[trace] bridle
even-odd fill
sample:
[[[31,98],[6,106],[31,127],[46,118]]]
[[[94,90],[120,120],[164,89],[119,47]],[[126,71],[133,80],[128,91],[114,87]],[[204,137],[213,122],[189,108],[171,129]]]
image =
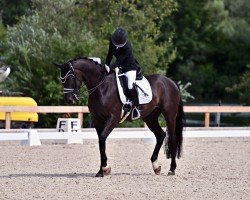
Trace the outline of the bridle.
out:
[[[60,78],[63,85],[65,85],[64,84],[70,76],[73,76],[74,80],[74,87],[72,88],[68,88],[64,87],[63,90],[63,94],[72,93],[77,101],[78,100],[80,99],[80,91],[81,87],[79,88],[77,88],[77,81],[81,82],[77,76],[75,75],[75,71],[71,62],[68,62],[68,64],[70,68],[69,70],[63,78],[60,73]],[[96,89],[103,84],[106,78],[106,75],[104,75],[102,79],[97,85],[92,88],[88,90],[89,95],[90,95],[95,92]]]
[[[80,87],[78,90],[77,85],[77,81],[81,82],[77,77],[75,74],[74,68],[73,67],[71,63],[69,61],[68,64],[70,68],[70,70],[68,71],[64,77],[63,78],[60,72],[60,78],[63,85],[64,85],[64,84],[70,76],[73,76],[74,82],[74,87],[72,88],[68,88],[64,87],[63,90],[63,92],[64,94],[71,93],[73,94],[76,100],[79,100],[79,95]]]

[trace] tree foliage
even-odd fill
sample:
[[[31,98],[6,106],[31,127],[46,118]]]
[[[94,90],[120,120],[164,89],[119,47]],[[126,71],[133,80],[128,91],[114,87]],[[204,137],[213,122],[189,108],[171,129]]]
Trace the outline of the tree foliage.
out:
[[[240,81],[239,83],[235,84],[231,87],[226,88],[228,92],[233,92],[237,93],[238,96],[240,101],[241,102],[246,105],[250,105],[250,71],[248,70],[241,76]]]
[[[188,1],[178,0],[178,11],[173,15],[173,19],[166,24],[170,29],[175,31],[173,47],[171,54],[174,55],[174,60],[170,63],[169,74],[176,79],[186,82],[191,82],[193,86],[189,89],[193,95],[204,99],[209,98],[217,98],[222,99],[227,96],[225,88],[231,86],[238,81],[240,76],[245,70],[250,61],[249,51],[250,46],[249,39],[250,34],[249,29],[250,27],[248,13],[247,0],[237,0],[236,3],[231,0],[206,0],[198,1],[192,0]]]
[[[31,5],[31,1],[29,0],[22,1],[18,0],[0,0],[0,18],[2,18],[2,21],[5,26],[9,25],[11,26],[18,22],[20,16],[21,16],[29,12],[29,9]]]
[[[63,2],[59,1],[57,2],[53,1],[53,3],[47,3],[40,9],[34,10],[32,15],[22,17],[22,21],[16,26],[8,28],[8,41],[6,45],[8,52],[7,56],[14,72],[12,76],[11,86],[13,90],[22,92],[27,95],[35,98],[40,105],[57,105],[62,102],[61,88],[58,80],[59,72],[53,67],[52,62],[57,61],[61,61],[81,55],[88,55],[92,53],[92,46],[97,45],[91,33],[84,28],[85,27],[80,28],[77,21],[73,20],[71,22],[70,12],[64,12],[58,13],[57,7],[61,9],[66,8],[72,5],[72,2],[68,1]]]

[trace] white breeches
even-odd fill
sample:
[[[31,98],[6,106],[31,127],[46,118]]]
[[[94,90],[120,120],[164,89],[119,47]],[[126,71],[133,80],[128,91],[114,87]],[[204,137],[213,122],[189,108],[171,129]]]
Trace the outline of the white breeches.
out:
[[[133,83],[135,83],[136,77],[136,70],[132,70],[125,73],[125,74],[128,80],[128,89],[132,89],[133,87]]]

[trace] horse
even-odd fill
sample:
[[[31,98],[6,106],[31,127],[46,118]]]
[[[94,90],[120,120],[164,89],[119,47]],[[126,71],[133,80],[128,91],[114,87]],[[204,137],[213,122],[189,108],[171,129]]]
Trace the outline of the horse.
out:
[[[90,59],[79,57],[71,60],[62,64],[53,64],[60,69],[60,78],[62,83],[65,101],[69,104],[73,104],[79,99],[80,91],[82,84],[86,85],[88,92],[88,105],[94,127],[98,135],[100,158],[100,168],[95,177],[102,177],[111,173],[111,167],[107,164],[106,145],[106,139],[115,127],[119,124],[121,117],[122,104],[119,97],[116,81],[116,74],[111,72],[107,73],[105,67]],[[164,142],[165,148],[166,157],[171,159],[170,170],[168,171],[168,175],[175,175],[176,163],[176,159],[181,157],[183,137],[183,130],[185,119],[180,91],[178,85],[171,79],[159,74],[145,75],[145,77],[150,83],[152,90],[152,99],[148,104],[141,105],[141,119],[145,122],[147,126],[154,134],[156,138],[156,144],[151,157],[152,166],[155,174],[159,175],[161,171],[161,167],[158,162],[158,154]],[[165,132],[159,124],[159,117],[162,113],[167,124],[167,128]]]

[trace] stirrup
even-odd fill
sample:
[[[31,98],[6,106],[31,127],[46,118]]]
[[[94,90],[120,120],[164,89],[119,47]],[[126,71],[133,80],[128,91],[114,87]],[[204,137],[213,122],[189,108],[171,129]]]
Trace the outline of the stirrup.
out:
[[[138,110],[137,107],[134,107],[132,110],[132,115],[131,116],[132,120],[135,120],[140,118],[141,116],[139,108]]]

